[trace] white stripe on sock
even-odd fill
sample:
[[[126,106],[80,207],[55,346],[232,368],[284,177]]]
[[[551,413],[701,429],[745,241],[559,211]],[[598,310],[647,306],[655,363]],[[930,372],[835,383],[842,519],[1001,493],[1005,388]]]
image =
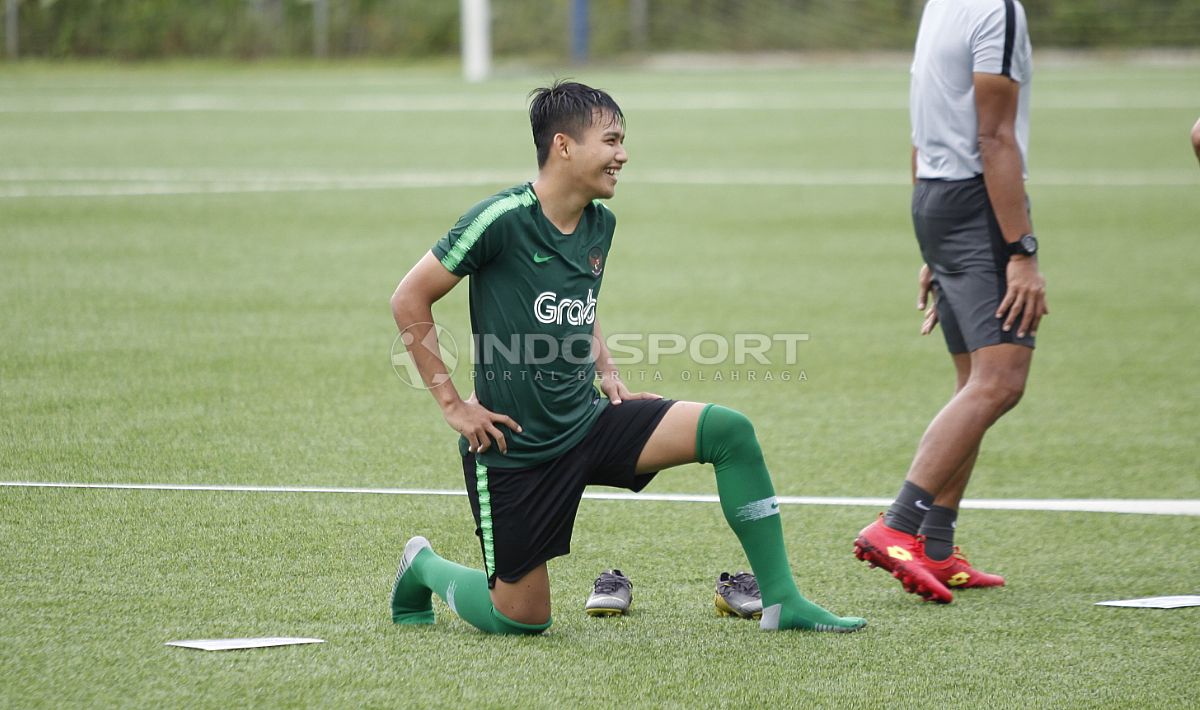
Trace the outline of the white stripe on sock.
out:
[[[782,604],[776,604],[764,609],[760,622],[760,630],[778,630],[779,626],[782,608]]]
[[[743,521],[748,522],[761,519],[779,514],[779,503],[777,497],[773,496],[772,497],[750,502],[738,508],[736,515],[737,519]]]

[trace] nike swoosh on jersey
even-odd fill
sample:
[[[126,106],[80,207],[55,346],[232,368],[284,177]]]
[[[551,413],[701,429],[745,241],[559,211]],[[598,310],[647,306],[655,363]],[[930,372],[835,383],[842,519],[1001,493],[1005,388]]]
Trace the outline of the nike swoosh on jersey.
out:
[[[533,256],[533,261],[539,264],[547,262],[555,258],[555,255],[553,255],[542,257],[539,253],[535,252]]]

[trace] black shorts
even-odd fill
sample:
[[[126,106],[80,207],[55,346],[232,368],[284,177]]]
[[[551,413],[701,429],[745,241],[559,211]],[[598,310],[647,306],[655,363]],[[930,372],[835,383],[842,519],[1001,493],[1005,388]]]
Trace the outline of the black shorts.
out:
[[[463,456],[465,482],[481,545],[489,586],[494,586],[496,577],[506,582],[516,582],[531,570],[553,558],[568,554],[575,517],[585,486],[602,485],[641,491],[657,473],[636,474],[636,463],[646,443],[674,401],[664,400],[629,400],[606,408],[581,442],[558,458],[529,467],[510,469],[490,468],[476,463],[473,453]]]
[[[994,316],[1007,290],[1006,271],[1009,258],[1003,237],[989,200],[983,178],[978,177],[966,180],[918,180],[913,192],[912,211],[914,226],[923,258],[932,271],[938,319],[949,351],[953,353],[968,353],[990,345],[1013,343],[1033,348],[1036,342],[1031,333],[1018,339],[1015,327],[1007,332],[1002,330],[1003,320]]]

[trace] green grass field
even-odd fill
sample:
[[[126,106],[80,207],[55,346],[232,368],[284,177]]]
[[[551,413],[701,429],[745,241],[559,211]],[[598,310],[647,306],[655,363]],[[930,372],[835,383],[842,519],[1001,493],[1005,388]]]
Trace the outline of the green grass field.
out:
[[[421,533],[448,559],[480,564],[464,497],[0,487],[0,707],[423,707],[498,706],[1183,707],[1200,704],[1200,608],[1165,611],[1093,607],[1097,600],[1200,592],[1200,517],[964,510],[959,540],[977,564],[1009,576],[1006,589],[962,594],[951,607],[931,607],[852,558],[850,541],[877,508],[788,506],[782,516],[800,589],[840,613],[867,616],[870,627],[854,635],[761,634],[753,624],[712,616],[713,579],[746,563],[716,504],[585,500],[570,556],[551,562],[556,623],[544,638],[488,638],[436,603],[435,627],[393,627],[386,600],[403,541]],[[423,68],[174,65],[150,67],[26,65],[0,70],[0,481],[461,489],[453,438],[428,394],[406,387],[392,371],[389,296],[402,275],[472,202],[535,173],[523,96],[550,74],[509,73],[483,86],[465,85],[449,70]],[[891,62],[691,71],[575,71],[575,77],[610,90],[627,111],[630,161],[611,206],[621,219],[600,304],[606,333],[809,333],[793,366],[697,365],[681,354],[625,374],[664,395],[736,406],[754,419],[781,495],[892,497],[924,428],[951,392],[952,372],[939,336],[919,338],[915,281],[919,260],[908,214],[907,59]],[[1200,110],[1200,63],[1046,62],[1035,76],[1030,191],[1050,303],[1025,401],[990,432],[968,498],[1200,498],[1198,364],[1200,172],[1186,137]],[[595,574],[616,565],[635,580],[635,613],[623,619],[591,620],[580,610]],[[323,637],[325,645],[205,654],[162,645],[176,639],[280,635]],[[710,467],[692,466],[662,474],[648,492],[715,493]],[[438,317],[466,342],[465,288],[439,306]]]

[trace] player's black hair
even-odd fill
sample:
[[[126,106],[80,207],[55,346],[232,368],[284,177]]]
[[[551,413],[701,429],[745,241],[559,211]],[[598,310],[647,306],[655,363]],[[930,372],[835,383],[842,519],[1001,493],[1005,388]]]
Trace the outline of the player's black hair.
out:
[[[529,93],[531,100],[529,111],[530,120],[539,168],[543,167],[547,160],[555,133],[564,133],[577,140],[582,136],[583,131],[592,126],[598,114],[610,113],[624,129],[625,123],[623,113],[613,98],[605,92],[571,80],[557,80],[549,86],[535,89]]]

